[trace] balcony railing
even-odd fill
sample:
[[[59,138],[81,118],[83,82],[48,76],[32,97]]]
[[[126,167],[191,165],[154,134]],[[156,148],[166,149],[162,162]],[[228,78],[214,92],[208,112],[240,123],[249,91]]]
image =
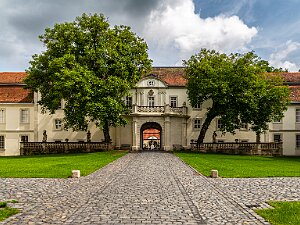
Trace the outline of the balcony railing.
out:
[[[181,107],[171,107],[167,104],[163,106],[141,106],[133,105],[133,108],[132,113],[157,113],[172,114],[185,115],[187,111],[185,106]]]
[[[170,111],[174,113],[183,114],[183,107],[170,107]]]
[[[107,150],[112,149],[112,148],[111,144],[104,143],[98,142],[44,142],[21,142],[20,145],[20,155],[31,155],[50,154],[71,153],[94,152]]]
[[[164,113],[165,109],[164,111],[164,106],[138,106],[137,108],[137,112],[155,112]]]
[[[236,142],[214,143],[203,143],[197,146],[197,142],[191,142],[191,150],[194,151],[204,152],[208,153],[212,153],[217,152],[215,153],[236,154],[257,155],[264,155],[281,156],[282,154],[282,142],[259,143],[254,142],[240,143],[242,142],[236,143]]]

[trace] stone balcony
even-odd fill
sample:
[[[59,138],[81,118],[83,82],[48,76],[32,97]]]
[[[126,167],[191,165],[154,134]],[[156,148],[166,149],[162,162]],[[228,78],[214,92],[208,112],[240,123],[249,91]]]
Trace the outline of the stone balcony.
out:
[[[165,104],[164,106],[143,106],[133,105],[132,108],[132,114],[151,115],[159,114],[160,115],[171,115],[186,116],[187,114],[187,108],[184,104],[182,107],[170,107],[169,104]]]

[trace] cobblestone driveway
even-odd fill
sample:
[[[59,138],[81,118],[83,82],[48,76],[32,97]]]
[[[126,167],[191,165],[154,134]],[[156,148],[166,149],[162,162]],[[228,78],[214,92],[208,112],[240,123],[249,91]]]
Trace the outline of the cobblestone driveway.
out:
[[[233,179],[212,179],[203,177],[182,162],[172,154],[156,152],[144,152],[140,153],[131,153],[88,176],[76,179],[0,179],[0,200],[16,199],[20,202],[15,205],[23,211],[0,224],[66,224],[70,225],[83,224],[214,224],[268,224],[253,212],[252,207],[268,207],[264,202],[271,199],[276,200],[300,200],[300,178]]]

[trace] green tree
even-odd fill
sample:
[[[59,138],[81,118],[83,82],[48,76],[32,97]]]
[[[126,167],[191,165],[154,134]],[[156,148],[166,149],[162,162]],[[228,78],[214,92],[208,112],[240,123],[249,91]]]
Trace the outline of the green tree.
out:
[[[194,55],[188,60],[184,62],[187,80],[188,98],[192,105],[199,104],[209,100],[211,104],[207,110],[206,117],[200,131],[197,142],[199,144],[203,142],[206,133],[212,121],[216,117],[220,119],[222,126],[221,131],[235,133],[235,130],[240,128],[245,123],[250,124],[252,130],[254,130],[258,136],[264,131],[268,129],[268,123],[274,120],[281,119],[289,103],[289,88],[283,85],[283,79],[276,73],[269,74],[268,72],[279,71],[269,65],[267,61],[262,60],[252,52],[244,54],[222,54],[213,50],[202,49],[199,54]]]
[[[40,54],[33,55],[28,71],[27,69],[28,77],[25,79],[26,87],[40,93],[41,97],[38,103],[42,105],[43,113],[47,112],[54,113],[59,108],[61,100],[65,100],[64,115],[64,127],[76,130],[87,130],[89,122],[94,122],[96,126],[102,129],[106,143],[110,141],[109,126],[118,126],[126,124],[126,120],[123,116],[129,113],[127,108],[123,100],[124,96],[128,95],[130,89],[140,80],[141,76],[151,69],[151,61],[148,57],[148,48],[144,40],[131,31],[129,27],[123,25],[111,27],[104,15],[100,14],[88,15],[84,13],[81,17],[77,17],[74,22],[69,22],[57,24],[52,28],[46,28],[44,34],[39,37],[44,44],[46,50]]]

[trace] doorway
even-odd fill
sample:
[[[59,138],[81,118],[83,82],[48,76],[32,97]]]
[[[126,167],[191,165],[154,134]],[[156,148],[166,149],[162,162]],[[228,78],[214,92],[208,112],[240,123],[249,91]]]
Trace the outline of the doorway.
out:
[[[162,144],[161,140],[162,134],[162,129],[160,125],[158,123],[154,122],[148,122],[144,124],[143,124],[141,128],[141,145],[142,150],[161,150],[162,148]]]

